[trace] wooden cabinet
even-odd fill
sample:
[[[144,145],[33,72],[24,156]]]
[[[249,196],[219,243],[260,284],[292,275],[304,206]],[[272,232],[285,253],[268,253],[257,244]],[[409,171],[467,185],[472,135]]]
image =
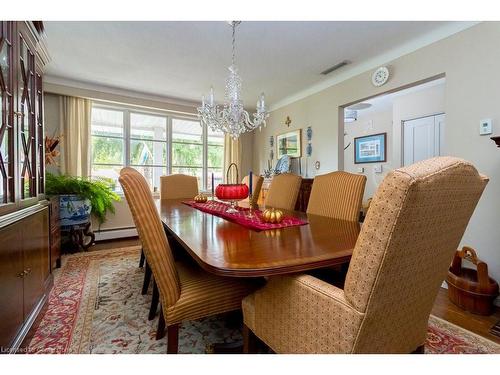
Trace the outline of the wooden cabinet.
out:
[[[49,211],[45,200],[44,161],[43,78],[43,68],[48,59],[43,37],[43,24],[39,22],[22,22],[0,21],[0,346],[4,350],[13,351],[19,346],[45,302],[52,279],[51,274],[49,244]]]
[[[52,280],[50,270],[50,263],[48,223],[48,207],[38,204],[10,215],[8,219],[4,219],[4,226],[0,228],[0,243],[4,244],[0,249],[0,347],[14,351],[20,344],[36,318],[47,298],[51,285]]]

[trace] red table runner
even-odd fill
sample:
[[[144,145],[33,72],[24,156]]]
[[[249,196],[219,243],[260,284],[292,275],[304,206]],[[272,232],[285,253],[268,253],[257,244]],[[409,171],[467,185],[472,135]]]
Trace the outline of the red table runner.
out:
[[[283,228],[292,226],[296,226],[308,224],[308,222],[293,216],[285,216],[281,222],[277,224],[275,223],[267,223],[262,220],[262,212],[259,210],[253,210],[253,215],[249,217],[249,208],[237,207],[238,213],[227,213],[226,210],[228,209],[229,205],[225,203],[217,201],[208,201],[205,203],[199,203],[192,201],[183,201],[183,203],[199,210],[213,215],[218,216],[241,225],[247,228],[258,231]]]

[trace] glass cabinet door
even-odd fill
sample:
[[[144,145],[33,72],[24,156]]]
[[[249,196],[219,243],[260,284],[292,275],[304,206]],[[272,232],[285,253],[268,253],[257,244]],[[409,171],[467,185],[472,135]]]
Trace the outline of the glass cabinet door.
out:
[[[0,21],[0,208],[4,205],[15,202],[14,191],[14,143],[15,141],[13,123],[14,125],[13,72],[13,46],[12,42],[13,32],[13,26],[12,22]]]

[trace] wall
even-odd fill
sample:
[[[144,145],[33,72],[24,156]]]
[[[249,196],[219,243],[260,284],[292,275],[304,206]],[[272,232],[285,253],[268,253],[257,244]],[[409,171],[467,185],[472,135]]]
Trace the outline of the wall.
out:
[[[345,124],[345,129],[347,134],[344,138],[345,145],[351,144],[344,152],[344,170],[353,173],[363,173],[367,178],[364,195],[364,201],[373,196],[376,189],[388,170],[393,169],[390,163],[392,156],[392,147],[387,148],[387,163],[381,163],[354,164],[354,138],[372,134],[387,133],[387,144],[392,145],[392,129],[393,125],[392,118],[393,116],[392,105],[387,108],[363,110],[358,112],[358,117],[357,121]],[[374,166],[382,165],[383,174],[374,173]],[[359,168],[364,168],[363,172],[358,171]]]
[[[483,173],[490,177],[490,181],[479,203],[461,242],[476,248],[481,258],[487,262],[494,278],[500,281],[500,267],[498,218],[500,207],[500,151],[487,136],[478,136],[479,120],[492,117],[494,134],[500,133],[500,70],[497,65],[500,60],[500,49],[497,44],[500,39],[500,22],[485,22],[392,61],[388,62],[392,75],[388,83],[378,89],[371,85],[371,70],[363,73],[306,98],[276,110],[270,116],[267,128],[254,133],[254,169],[262,171],[266,161],[268,137],[284,131],[287,127],[282,123],[288,114],[292,120],[291,128],[303,128],[309,125],[313,127],[313,155],[310,165],[316,160],[321,160],[320,174],[343,168],[343,150],[339,150],[338,144],[339,134],[343,135],[343,130],[339,125],[339,106],[355,102],[416,82],[442,74],[446,74],[445,96],[447,154],[470,160]]]

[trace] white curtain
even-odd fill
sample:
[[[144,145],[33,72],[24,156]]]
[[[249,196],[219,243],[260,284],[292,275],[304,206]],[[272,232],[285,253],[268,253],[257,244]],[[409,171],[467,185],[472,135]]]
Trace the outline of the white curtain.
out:
[[[61,143],[61,173],[73,176],[77,176],[86,177],[90,176],[90,163],[91,153],[90,149],[91,127],[91,100],[76,97],[60,96],[60,132],[63,136]]]
[[[241,170],[241,143],[239,137],[235,140],[226,133],[224,141],[224,178],[225,180],[226,173],[228,168],[231,163],[235,163],[237,166],[240,173],[240,181],[237,181],[237,183],[241,183],[241,181],[244,176]],[[235,171],[230,174],[230,178],[236,178],[235,174],[234,176]],[[232,181],[226,181],[227,184]]]

